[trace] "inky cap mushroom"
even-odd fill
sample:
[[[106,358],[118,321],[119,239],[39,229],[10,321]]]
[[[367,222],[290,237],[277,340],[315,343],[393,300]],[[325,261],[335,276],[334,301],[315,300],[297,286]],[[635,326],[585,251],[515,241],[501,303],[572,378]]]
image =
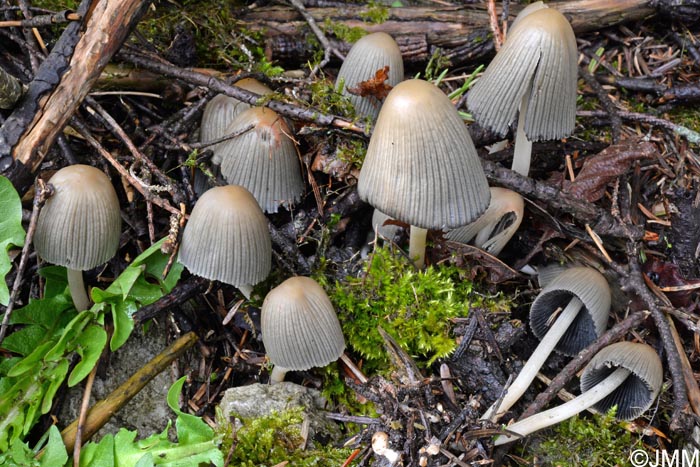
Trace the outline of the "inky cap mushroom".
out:
[[[499,436],[495,441],[495,445],[501,445],[517,440],[534,432],[565,420],[589,408],[605,413],[614,406],[617,406],[616,417],[622,420],[630,420],[636,418],[649,408],[659,393],[663,382],[663,369],[661,361],[656,352],[649,346],[645,344],[626,342],[620,342],[608,346],[600,350],[583,370],[580,383],[582,394],[567,403],[521,420],[507,427],[510,434]]]
[[[363,97],[349,92],[348,88],[355,88],[360,83],[375,77],[376,72],[388,66],[388,77],[385,83],[393,87],[403,80],[404,70],[401,52],[395,40],[389,35],[383,32],[376,32],[363,37],[354,44],[348,53],[338,73],[336,85],[343,81],[344,85],[342,93],[349,97],[359,115],[368,116],[375,121],[382,103],[373,96]]]
[[[541,341],[507,391],[500,404],[496,401],[481,418],[497,420],[518,400],[527,389],[551,352],[555,350],[569,356],[575,355],[598,338],[604,330],[607,322],[611,303],[611,296],[609,286],[603,275],[591,268],[583,267],[572,267],[558,275],[545,286],[535,299],[530,309],[530,325],[533,332]]]
[[[262,305],[261,328],[263,340],[267,354],[275,366],[271,378],[271,382],[281,382],[287,370],[303,371],[313,367],[324,366],[338,359],[344,351],[345,341],[334,307],[322,287],[312,278],[297,276],[286,280],[268,293]]]
[[[470,223],[485,211],[489,203],[490,193],[485,176],[467,129],[452,102],[440,89],[426,81],[414,79],[399,83],[389,94],[379,114],[359,177],[358,190],[361,198],[388,215],[411,225],[411,239],[420,238],[419,242],[413,242],[409,252],[412,258],[418,257],[417,265],[422,267],[425,248],[425,235],[428,228],[445,230]]]
[[[555,139],[567,136],[573,131],[575,122],[577,75],[577,48],[573,29],[564,16],[554,9],[541,5],[536,8],[527,8],[518,16],[505,42],[482,76],[474,85],[467,97],[468,106],[478,123],[500,134],[505,134],[519,111],[513,166],[514,170],[526,176],[529,171],[532,141]]]
[[[227,133],[243,131],[252,125],[252,129],[243,133],[237,137],[221,143],[215,148],[212,163],[218,165],[222,176],[230,184],[241,185],[251,192],[265,212],[276,212],[281,204],[288,207],[298,200],[305,187],[294,142],[291,138],[292,132],[283,119],[275,112],[266,108],[251,108],[239,114],[229,125]]]
[[[91,166],[76,164],[57,171],[48,182],[54,187],[54,194],[47,201],[39,215],[33,241],[37,254],[47,262],[66,267],[68,271],[68,280],[73,300],[78,312],[87,309],[90,302],[83,283],[82,271],[92,269],[110,259],[116,253],[119,243],[121,224],[120,206],[117,195],[109,178],[101,171]]]
[[[254,197],[244,187],[233,185],[211,188],[201,196],[194,206],[182,237],[178,260],[192,273],[210,280],[216,280],[235,286],[248,298],[253,286],[267,277],[271,267],[271,239],[266,218]]]

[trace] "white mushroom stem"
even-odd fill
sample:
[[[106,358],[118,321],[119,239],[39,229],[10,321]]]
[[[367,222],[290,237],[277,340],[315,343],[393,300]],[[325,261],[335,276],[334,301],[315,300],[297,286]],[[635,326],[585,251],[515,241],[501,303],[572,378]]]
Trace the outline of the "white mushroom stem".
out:
[[[86,310],[90,307],[91,302],[87,294],[83,278],[83,271],[67,268],[67,276],[69,288],[74,305],[78,312]]]
[[[279,365],[275,365],[270,375],[270,384],[275,384],[283,382],[288,369],[280,366]]]
[[[480,419],[496,421],[510,409],[524,393],[535,378],[539,370],[576,317],[583,306],[582,300],[573,296],[559,316],[546,333],[533,353],[509,388],[501,401],[496,401]]]
[[[427,234],[427,229],[425,229],[411,225],[410,227],[409,242],[409,257],[414,261],[417,268],[422,269],[425,263],[425,254]]]
[[[529,102],[529,97],[528,93],[525,93],[520,104],[518,120],[515,141],[514,153],[512,165],[512,170],[524,176],[528,176],[530,166],[532,149],[532,143],[527,137],[524,130],[524,126]]]
[[[563,404],[519,421],[507,427],[508,431],[514,433],[499,436],[495,441],[496,446],[514,441],[539,430],[561,422],[591,407],[613,392],[627,379],[631,373],[627,368],[618,367],[614,372],[592,388],[575,398]]]

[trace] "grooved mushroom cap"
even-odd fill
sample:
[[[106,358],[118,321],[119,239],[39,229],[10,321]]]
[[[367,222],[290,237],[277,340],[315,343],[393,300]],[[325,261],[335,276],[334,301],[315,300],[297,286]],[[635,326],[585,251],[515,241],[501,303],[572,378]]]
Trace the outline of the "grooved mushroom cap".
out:
[[[565,308],[573,296],[579,298],[584,305],[569,328],[562,337],[554,349],[568,356],[574,356],[600,336],[606,327],[611,303],[611,295],[608,283],[602,274],[591,268],[583,267],[572,267],[559,274],[547,284],[537,296],[532,304],[530,312],[530,324],[534,334],[541,340],[550,327],[552,314],[559,308]]]
[[[313,367],[324,366],[338,359],[344,351],[345,342],[335,310],[325,291],[316,281],[307,277],[298,276],[287,279],[268,293],[262,305],[261,328],[264,345],[271,361],[276,365],[292,370],[306,370]]]
[[[252,106],[224,94],[219,94],[212,98],[205,107],[202,118],[200,132],[200,142],[213,141],[226,135],[227,128],[236,116]],[[234,85],[254,93],[262,95],[274,92],[268,87],[254,78],[244,78],[234,83]]]
[[[506,133],[510,124],[514,121],[523,96],[527,94],[529,98],[524,130],[530,142],[565,137],[573,131],[575,123],[577,74],[577,48],[573,29],[564,16],[554,9],[545,7],[540,9],[524,11],[525,16],[518,15],[505,43],[489,65],[483,75],[474,85],[467,97],[468,107],[478,122],[501,135]]]
[[[630,420],[636,418],[648,409],[656,398],[662,386],[663,380],[663,369],[661,360],[653,348],[646,344],[627,342],[620,342],[610,345],[600,350],[583,370],[580,382],[581,391],[584,392],[596,385],[618,368],[625,368],[631,372],[625,381],[612,393],[592,407],[601,412],[607,412],[612,406],[617,405],[616,418],[624,420]]]
[[[64,168],[56,172],[48,182],[55,188],[54,195],[48,199],[39,215],[33,241],[37,254],[48,262],[75,270],[89,270],[109,260],[116,252],[119,244],[121,221],[119,201],[110,179],[101,171],[91,166],[76,164]]]
[[[271,267],[271,240],[266,217],[252,195],[243,187],[232,185],[211,188],[201,196],[193,208],[183,234],[178,260],[192,273],[210,280],[216,280],[238,287],[244,285],[254,285],[267,277]]]
[[[368,96],[364,97],[350,93],[347,89],[355,87],[361,82],[374,78],[377,71],[389,65],[387,84],[394,87],[403,80],[404,74],[403,60],[400,49],[394,39],[389,35],[383,32],[377,32],[365,36],[360,39],[352,46],[340,68],[336,81],[336,85],[343,81],[344,85],[342,94],[349,97],[358,114],[371,117],[372,121],[376,119],[382,104],[376,98]]]
[[[489,203],[490,191],[481,165],[467,129],[449,98],[439,88],[426,81],[414,79],[400,82],[389,94],[382,107],[373,132],[359,177],[358,185],[359,197],[391,217],[424,229],[448,229],[470,223],[485,211]]]
[[[253,128],[237,137],[221,143],[215,148],[212,162],[220,166],[220,171],[225,180],[229,183],[243,186],[251,192],[265,212],[277,212],[279,206],[284,205],[288,207],[298,200],[304,188],[300,165],[294,143],[291,138],[291,130],[278,114],[268,108],[251,108],[241,113],[231,122],[226,133],[241,131],[253,124]]]

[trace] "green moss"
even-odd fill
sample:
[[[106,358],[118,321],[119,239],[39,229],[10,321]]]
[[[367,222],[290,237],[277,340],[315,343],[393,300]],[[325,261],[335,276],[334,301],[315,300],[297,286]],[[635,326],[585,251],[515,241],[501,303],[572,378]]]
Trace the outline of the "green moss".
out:
[[[501,295],[486,299],[474,291],[472,282],[468,280],[466,271],[447,265],[430,266],[424,270],[417,270],[405,255],[399,254],[388,247],[376,248],[364,269],[364,276],[357,278],[349,278],[342,284],[337,282],[329,294],[338,311],[342,327],[350,348],[364,358],[364,370],[369,374],[378,369],[386,369],[389,361],[384,349],[383,340],[376,329],[380,324],[420,366],[430,365],[439,358],[448,356],[455,348],[455,339],[450,335],[452,318],[467,316],[470,306],[480,306],[490,309],[503,307]]]
[[[638,449],[644,449],[642,440],[625,428],[623,423],[615,420],[615,408],[604,415],[586,416],[576,416],[558,425],[548,432],[552,435],[539,444],[532,444],[528,445],[527,459],[533,462],[537,460],[537,465],[565,465],[585,467],[608,467],[628,465],[631,453]]]
[[[369,22],[376,24],[381,24],[388,20],[389,16],[389,8],[379,2],[372,0],[370,0],[367,5],[367,9],[359,14],[364,21]]]
[[[326,34],[332,34],[340,40],[352,44],[356,42],[361,38],[367,34],[367,31],[359,27],[351,27],[339,22],[335,22],[329,19],[331,18],[326,18],[321,27]]]
[[[669,114],[669,120],[677,124],[690,129],[696,132],[700,132],[700,111],[697,107],[689,106],[681,106],[673,109]]]
[[[277,464],[304,467],[335,467],[341,465],[350,454],[351,450],[328,446],[312,449],[300,449],[304,442],[299,428],[304,419],[301,407],[288,411],[250,420],[246,419],[242,420],[242,426],[234,430],[223,420],[221,426],[226,426],[228,431],[223,436],[224,441],[222,448],[222,452],[231,452],[231,457],[227,465],[233,465],[243,467],[271,467]]]
[[[367,149],[367,145],[363,140],[355,139],[350,139],[348,140],[342,140],[338,145],[336,149],[336,153],[339,159],[344,162],[349,163],[359,168],[361,167],[365,157]]]
[[[329,81],[324,79],[315,81],[311,85],[311,105],[316,109],[324,113],[336,115],[347,118],[351,120],[355,118],[355,110],[351,101],[345,96],[341,94],[343,83],[339,83],[337,88]]]

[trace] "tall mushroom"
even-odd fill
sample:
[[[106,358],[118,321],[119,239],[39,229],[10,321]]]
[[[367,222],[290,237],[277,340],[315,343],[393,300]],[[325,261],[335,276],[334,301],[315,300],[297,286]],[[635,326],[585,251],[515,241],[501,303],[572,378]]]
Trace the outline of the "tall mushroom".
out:
[[[607,323],[611,302],[611,293],[606,279],[596,270],[586,267],[572,267],[559,274],[546,285],[532,303],[530,314],[530,325],[533,332],[541,341],[508,389],[503,398],[492,405],[482,417],[482,420],[497,420],[516,402],[528,388],[549,355],[554,350],[572,357],[596,340],[603,332]]]
[[[229,126],[226,133],[244,132],[237,137],[223,142],[215,148],[212,163],[219,167],[220,172],[227,183],[243,186],[251,192],[265,212],[277,212],[279,205],[289,207],[297,201],[305,188],[295,144],[292,138],[292,131],[282,118],[275,112],[267,108],[250,108],[237,115]],[[249,127],[250,131],[242,132]]]
[[[561,138],[569,135],[573,130],[575,124],[578,53],[573,29],[565,17],[556,10],[538,2],[525,8],[516,19],[504,44],[467,96],[467,104],[477,122],[502,135],[506,133],[509,126],[519,113],[517,125],[512,169],[523,175],[528,175],[533,141]]]
[[[121,229],[121,218],[119,202],[111,181],[103,172],[91,166],[77,164],[60,169],[48,180],[54,189],[54,194],[47,201],[39,215],[33,241],[38,255],[48,262],[66,267],[71,296],[77,310],[82,311],[90,307],[90,300],[87,294],[83,279],[82,271],[89,270],[109,260],[117,252]]]
[[[584,369],[581,377],[580,384],[582,394],[562,405],[521,420],[507,427],[509,434],[499,436],[495,441],[495,445],[501,445],[517,440],[534,432],[565,420],[589,408],[605,412],[616,406],[616,418],[623,420],[631,420],[638,417],[650,407],[660,391],[663,381],[663,368],[660,358],[652,348],[645,344],[626,342],[618,342],[601,349]]]
[[[263,302],[261,316],[261,332],[266,351],[274,366],[270,379],[272,383],[281,382],[288,370],[300,371],[315,367],[325,366],[341,357],[345,347],[345,340],[333,305],[322,287],[313,279],[301,276],[295,276],[286,280],[269,292]]]
[[[213,188],[205,192],[195,204],[183,233],[178,260],[192,273],[210,280],[217,280],[236,287],[249,299],[253,286],[267,277],[271,267],[271,239],[266,218],[252,194],[241,186],[228,185]]]
[[[419,268],[424,265],[425,243],[428,228],[445,230],[470,223],[485,211],[489,203],[490,193],[485,176],[467,129],[452,102],[440,89],[427,81],[412,79],[400,83],[389,93],[379,114],[359,177],[358,190],[360,198],[391,217],[410,224],[409,254]]]
[[[517,230],[523,220],[524,202],[522,196],[511,190],[498,187],[490,187],[491,199],[488,209],[475,221],[465,226],[459,227],[449,231],[445,234],[445,238],[452,241],[463,243],[468,243],[473,240],[474,245],[495,256],[499,254]]]
[[[385,84],[393,87],[403,80],[404,70],[403,61],[400,49],[394,39],[389,35],[383,32],[376,32],[365,36],[358,40],[351,48],[341,66],[336,79],[336,87],[342,80],[344,84],[342,94],[349,97],[359,115],[368,116],[374,121],[377,117],[382,103],[373,95],[363,96],[351,93],[349,89],[355,88],[360,83],[374,78],[377,72],[388,66],[387,79]]]

